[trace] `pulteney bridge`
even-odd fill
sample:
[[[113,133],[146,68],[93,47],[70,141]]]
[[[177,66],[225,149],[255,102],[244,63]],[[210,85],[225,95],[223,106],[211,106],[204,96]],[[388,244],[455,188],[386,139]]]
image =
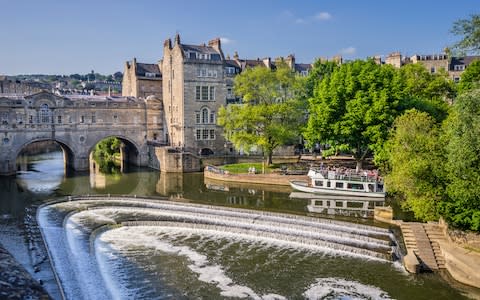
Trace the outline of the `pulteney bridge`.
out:
[[[151,157],[147,141],[152,141],[162,144],[165,140],[165,134],[163,124],[163,106],[161,100],[150,98],[146,100],[124,97],[72,96],[67,97],[54,95],[48,92],[42,92],[28,96],[8,95],[0,95],[0,175],[16,174],[16,159],[18,155],[25,146],[34,142],[48,140],[56,141],[63,149],[66,166],[77,170],[87,170],[89,166],[89,157],[92,150],[99,141],[109,137],[116,137],[123,141],[122,155],[124,160],[139,166],[147,166]]]

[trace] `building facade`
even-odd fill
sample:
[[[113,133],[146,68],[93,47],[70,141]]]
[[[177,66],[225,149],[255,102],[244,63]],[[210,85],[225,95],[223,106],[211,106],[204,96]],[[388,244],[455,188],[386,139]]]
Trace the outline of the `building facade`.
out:
[[[170,146],[199,154],[222,154],[233,150],[223,134],[223,128],[217,125],[217,115],[220,107],[232,103],[241,103],[239,97],[235,96],[233,88],[234,77],[246,69],[260,66],[274,69],[279,61],[283,61],[294,71],[303,76],[307,76],[311,68],[311,64],[296,64],[294,55],[272,59],[268,57],[263,59],[240,59],[237,52],[232,58],[224,56],[219,38],[213,39],[206,44],[194,45],[182,43],[178,33],[173,40],[169,39],[165,40],[163,50],[163,57],[158,64],[149,64],[139,63],[135,60],[125,63],[125,70],[123,80],[122,95],[148,99],[152,96],[163,104],[163,122],[164,126],[161,139],[165,141]]]

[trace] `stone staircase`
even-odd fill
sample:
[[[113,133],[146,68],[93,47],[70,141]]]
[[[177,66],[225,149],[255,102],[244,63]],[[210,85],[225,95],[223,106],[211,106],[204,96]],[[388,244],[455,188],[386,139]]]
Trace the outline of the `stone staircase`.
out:
[[[408,252],[415,254],[421,264],[421,270],[434,271],[445,268],[445,260],[442,255],[439,243],[440,242],[445,239],[438,225],[434,224],[427,224],[411,222],[402,222],[401,227],[406,247]]]

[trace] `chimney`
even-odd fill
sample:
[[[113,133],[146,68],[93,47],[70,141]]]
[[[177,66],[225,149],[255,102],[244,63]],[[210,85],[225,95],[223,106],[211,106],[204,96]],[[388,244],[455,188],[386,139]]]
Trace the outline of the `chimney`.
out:
[[[180,43],[180,37],[179,33],[176,33],[175,38],[175,43],[174,41],[175,45],[180,45],[181,41]]]
[[[170,37],[168,40],[167,38],[164,42],[164,48],[172,49],[172,43]]]
[[[221,52],[221,42],[220,38],[217,38],[210,40],[208,43],[209,46],[213,48],[219,52]]]
[[[234,60],[238,60],[239,58],[238,52],[236,50],[234,53],[233,59],[234,57]]]
[[[285,60],[285,61],[290,68],[293,69],[294,69],[295,65],[295,58],[293,54],[289,54],[291,55],[288,55],[286,59]]]
[[[266,67],[270,69],[271,67],[271,58],[269,57],[267,57],[263,59],[263,62]]]

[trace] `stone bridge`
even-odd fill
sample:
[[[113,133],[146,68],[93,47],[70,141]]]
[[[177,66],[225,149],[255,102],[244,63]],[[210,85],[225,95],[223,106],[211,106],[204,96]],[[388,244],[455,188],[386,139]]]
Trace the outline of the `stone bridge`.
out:
[[[63,150],[64,154],[65,165],[75,170],[88,170],[90,153],[98,142],[109,137],[118,137],[123,143],[122,156],[125,161],[140,166],[148,166],[150,157],[148,144],[164,144],[166,135],[163,128],[163,106],[161,100],[150,97],[145,100],[127,97],[71,96],[67,97],[55,95],[44,91],[29,96],[9,95],[0,95],[0,175],[8,175],[15,174],[17,157],[24,147],[29,144],[37,141],[52,140],[58,143]]]

